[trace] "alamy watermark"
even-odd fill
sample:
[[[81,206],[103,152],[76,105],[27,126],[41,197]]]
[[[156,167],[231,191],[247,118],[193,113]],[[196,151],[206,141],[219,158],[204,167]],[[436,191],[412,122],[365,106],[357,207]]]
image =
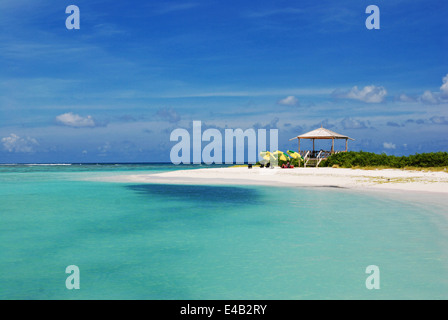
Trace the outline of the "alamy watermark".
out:
[[[257,162],[259,153],[263,151],[267,150],[267,139],[269,136],[269,149],[273,151],[278,149],[278,129],[260,129],[256,130],[251,128],[245,130],[239,129],[224,129],[224,141],[221,133],[218,129],[210,128],[202,132],[202,121],[193,121],[192,130],[192,136],[188,130],[182,128],[178,128],[172,131],[170,137],[170,141],[179,142],[171,148],[170,159],[173,164],[199,164],[203,163],[208,164],[231,164],[235,163],[240,164],[245,164],[246,145],[245,141],[247,141],[247,162],[253,164]],[[203,147],[203,142],[207,143]]]
[[[374,265],[368,265],[365,271],[367,275],[368,273],[369,275],[365,282],[366,288],[370,290],[375,289],[380,289],[380,270],[378,266]]]
[[[378,6],[374,5],[369,5],[366,9],[365,14],[370,14],[367,18],[365,22],[365,24],[366,28],[370,30],[375,29],[380,29],[380,10]]]
[[[70,265],[69,267],[68,265],[65,271],[67,274],[71,274],[67,277],[66,282],[66,288],[70,290],[75,289],[80,289],[80,271],[78,266],[74,265]]]
[[[79,30],[80,28],[80,11],[78,6],[74,5],[68,5],[66,9],[66,14],[71,14],[66,19],[65,25],[68,30],[76,29]]]
[[[68,30],[74,30],[72,29],[80,30],[80,10],[78,6],[74,5],[69,5],[66,8],[65,14],[71,14],[66,19],[65,25]],[[365,13],[370,15],[366,18],[365,24],[366,28],[370,30],[375,29],[380,29],[380,10],[378,6],[374,5],[370,5],[366,8]]]

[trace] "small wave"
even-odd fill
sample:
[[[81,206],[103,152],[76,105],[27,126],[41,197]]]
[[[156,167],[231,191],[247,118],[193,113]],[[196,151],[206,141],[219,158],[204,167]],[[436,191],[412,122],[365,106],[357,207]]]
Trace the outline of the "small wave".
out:
[[[60,164],[23,164],[21,165],[28,166],[70,166],[73,164],[68,164],[62,163]]]

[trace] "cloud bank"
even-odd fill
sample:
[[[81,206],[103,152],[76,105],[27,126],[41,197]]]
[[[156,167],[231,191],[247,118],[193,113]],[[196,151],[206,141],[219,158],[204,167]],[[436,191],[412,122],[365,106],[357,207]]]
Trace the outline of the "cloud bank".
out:
[[[8,152],[23,153],[30,153],[34,152],[34,147],[39,145],[39,144],[36,139],[29,137],[23,138],[13,133],[9,136],[1,139],[3,146]]]
[[[338,98],[348,99],[352,99],[362,101],[368,103],[382,103],[387,94],[387,90],[384,87],[371,85],[372,86],[366,86],[361,90],[355,85],[350,91],[346,92],[334,92],[334,96]]]
[[[86,117],[83,117],[76,114],[74,114],[70,112],[71,113],[67,113],[57,116],[56,118],[56,122],[63,125],[71,127],[79,128],[84,127],[95,127],[96,125],[95,121],[93,119],[90,115]]]
[[[384,148],[387,149],[396,149],[396,145],[394,143],[388,142],[384,142],[383,145]]]
[[[443,83],[441,87],[440,86],[440,90],[442,98],[444,98],[448,99],[448,73],[442,80]]]

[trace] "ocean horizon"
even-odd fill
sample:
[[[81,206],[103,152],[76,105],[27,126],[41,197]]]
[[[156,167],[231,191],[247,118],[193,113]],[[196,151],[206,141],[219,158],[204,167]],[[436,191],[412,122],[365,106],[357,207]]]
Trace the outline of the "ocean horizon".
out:
[[[341,188],[316,188],[277,186],[144,184],[107,182],[97,178],[120,175],[161,173],[176,170],[195,170],[199,165],[179,166],[167,164],[126,164],[92,165],[0,165],[0,299],[151,299],[155,300],[264,299],[445,299],[448,293],[448,282],[445,276],[448,270],[448,221],[445,208],[448,202],[443,195],[406,192],[366,192]],[[80,271],[80,290],[66,289],[66,267],[76,265]],[[380,289],[366,289],[367,267],[372,265],[379,267],[381,284]]]

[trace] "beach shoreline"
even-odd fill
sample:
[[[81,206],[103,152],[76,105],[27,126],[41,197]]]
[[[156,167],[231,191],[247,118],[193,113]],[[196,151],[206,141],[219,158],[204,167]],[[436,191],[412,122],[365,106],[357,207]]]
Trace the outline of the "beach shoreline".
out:
[[[129,183],[183,184],[190,185],[257,185],[291,187],[327,187],[363,190],[373,189],[377,190],[426,192],[444,194],[448,194],[448,172],[437,172],[417,171],[394,169],[383,169],[371,170],[336,168],[301,168],[287,169],[275,168],[271,169],[255,167],[251,169],[245,167],[211,168],[187,170],[178,170],[161,173],[112,176],[98,178],[102,181]]]

